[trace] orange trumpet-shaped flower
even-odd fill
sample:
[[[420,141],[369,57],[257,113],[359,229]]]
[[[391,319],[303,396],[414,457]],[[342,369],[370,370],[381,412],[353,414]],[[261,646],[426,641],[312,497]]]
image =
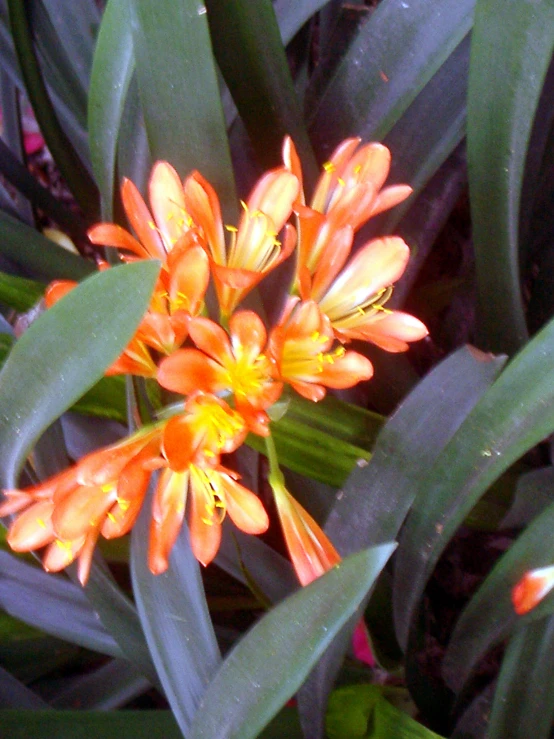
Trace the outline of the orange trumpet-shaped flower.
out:
[[[193,220],[200,228],[208,248],[215,285],[222,315],[228,317],[249,291],[253,289],[263,277],[275,268],[291,254],[296,242],[295,228],[286,224],[292,212],[292,205],[300,191],[297,177],[285,168],[279,168],[266,173],[255,186],[247,202],[243,204],[243,211],[238,228],[226,227],[232,234],[230,243],[227,248],[218,197],[211,185],[196,171],[185,180],[185,205]],[[278,235],[284,227],[283,241],[278,241]]]
[[[512,602],[515,610],[518,615],[524,615],[530,611],[539,604],[542,600],[554,587],[554,566],[548,566],[527,572],[516,585],[512,591]]]
[[[341,346],[331,351],[334,341],[333,329],[329,320],[320,310],[314,301],[300,302],[295,298],[291,298],[279,325],[271,331],[268,353],[275,363],[277,373],[280,378],[291,385],[299,394],[315,402],[320,400],[326,395],[326,388],[341,389],[351,387],[359,382],[370,378],[373,373],[373,367],[368,359],[353,351],[347,351]]]
[[[334,250],[332,242],[348,237],[348,231],[355,232],[371,218],[405,200],[413,190],[407,185],[396,185],[382,188],[389,174],[391,157],[389,149],[378,143],[369,143],[361,146],[359,137],[344,140],[336,149],[326,164],[316,186],[310,206],[306,206],[303,193],[294,207],[299,219],[299,251],[295,281],[297,288],[304,272],[313,274],[325,249]],[[285,165],[302,182],[301,164],[291,138],[286,136],[283,147],[283,157]],[[339,235],[346,226],[347,232]]]
[[[333,254],[326,252],[317,268],[312,284],[308,287],[305,282],[301,289],[302,297],[316,300],[321,310],[330,320],[336,335],[340,340],[360,339],[371,342],[390,352],[400,352],[408,350],[408,343],[426,337],[429,332],[422,322],[407,313],[385,309],[384,305],[392,293],[392,284],[403,274],[410,255],[409,248],[400,237],[391,236],[373,240],[367,243],[352,257],[346,267],[340,271],[348,254],[349,249]]]
[[[186,413],[169,421],[165,429],[162,450],[164,470],[161,472],[153,502],[149,550],[149,568],[155,575],[167,570],[169,555],[181,528],[189,495],[189,514],[191,545],[194,555],[202,564],[207,565],[216,555],[221,539],[221,522],[227,512],[237,527],[248,533],[261,534],[267,529],[269,522],[264,508],[257,496],[237,482],[237,475],[219,464],[219,454],[232,451],[242,443],[246,434],[246,426],[240,415],[219,398],[199,393],[188,400],[185,407]]]
[[[272,485],[276,505],[285,540],[293,566],[300,582],[304,586],[316,579],[341,561],[341,557],[317,523],[283,486],[273,480]]]
[[[150,463],[159,456],[162,430],[160,425],[143,430],[118,443],[89,454],[71,468],[27,490],[4,490],[6,499],[0,506],[0,517],[17,512],[18,516],[9,529],[7,540],[13,550],[23,552],[46,547],[43,559],[45,571],[59,571],[78,559],[78,576],[83,585],[87,583],[94,547],[100,534],[107,538],[123,536],[133,526],[144,500],[151,472]]]
[[[232,315],[229,324],[229,335],[218,325],[209,319],[198,317],[189,321],[189,335],[198,348],[181,349],[162,361],[158,373],[158,381],[165,388],[186,395],[198,390],[213,394],[232,393],[236,409],[245,420],[250,430],[265,437],[268,433],[269,418],[265,410],[279,399],[282,391],[282,382],[274,379],[275,371],[271,361],[264,353],[267,339],[266,330],[260,318],[253,311],[239,311]]]
[[[88,230],[89,239],[96,245],[111,246],[132,254],[141,259],[160,259],[165,266],[168,254],[184,239],[189,240],[194,239],[193,223],[185,207],[183,185],[177,172],[168,162],[158,161],[153,167],[149,182],[149,197],[153,216],[133,182],[125,177],[121,189],[121,196],[128,220],[135,233],[137,238],[120,226],[110,223],[100,223]]]

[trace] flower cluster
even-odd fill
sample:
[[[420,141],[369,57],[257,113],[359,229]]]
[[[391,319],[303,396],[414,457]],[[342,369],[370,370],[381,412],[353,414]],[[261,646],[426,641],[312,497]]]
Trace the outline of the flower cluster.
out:
[[[369,218],[405,199],[412,192],[408,186],[383,187],[389,171],[391,155],[386,147],[350,139],[342,143],[324,167],[310,205],[306,204],[299,160],[291,139],[284,140],[283,165],[263,175],[243,206],[238,226],[224,226],[217,193],[197,171],[183,181],[167,162],[156,162],[149,181],[149,208],[132,182],[125,179],[120,193],[132,233],[113,223],[99,223],[88,232],[93,244],[116,248],[123,260],[158,259],[162,265],[148,310],[133,338],[106,374],[124,373],[155,379],[163,389],[183,396],[173,415],[144,428],[115,445],[93,452],[59,475],[26,490],[6,490],[0,516],[18,513],[9,530],[8,543],[19,552],[45,547],[44,568],[55,572],[77,559],[81,583],[87,581],[93,549],[99,536],[110,538],[124,535],[131,529],[144,502],[152,472],[159,471],[151,509],[149,567],[154,574],[166,570],[169,556],[188,511],[192,547],[197,560],[207,565],[217,553],[225,514],[245,533],[262,534],[270,523],[260,499],[238,482],[238,475],[223,465],[221,456],[236,450],[250,432],[266,438],[270,465],[270,482],[287,546],[301,583],[306,584],[339,561],[339,555],[315,521],[286,490],[271,438],[269,410],[287,386],[314,402],[323,398],[328,388],[347,388],[371,377],[374,369],[367,357],[346,347],[353,338],[370,342],[390,352],[406,351],[409,342],[426,337],[426,327],[413,316],[384,307],[395,281],[403,274],[410,250],[399,236],[371,240],[350,257],[356,232]],[[255,311],[238,308],[248,292],[296,250],[297,261],[289,298],[277,323],[269,329]],[[46,300],[49,307],[75,285],[60,280],[49,287]],[[217,298],[220,315],[209,317],[204,300],[211,279]]]

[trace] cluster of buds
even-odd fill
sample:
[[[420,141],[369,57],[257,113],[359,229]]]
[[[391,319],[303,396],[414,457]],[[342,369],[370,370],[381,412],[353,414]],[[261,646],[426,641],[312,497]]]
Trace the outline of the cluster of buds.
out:
[[[361,146],[358,138],[344,141],[325,165],[310,205],[306,205],[299,159],[291,139],[284,140],[283,165],[263,175],[243,207],[238,227],[224,226],[217,193],[197,171],[183,181],[168,162],[156,162],[149,181],[149,208],[131,180],[123,181],[121,197],[133,234],[114,223],[99,223],[88,232],[93,244],[117,249],[123,261],[158,259],[162,266],[148,309],[134,336],[107,374],[125,373],[155,379],[162,388],[184,397],[173,415],[144,428],[115,445],[93,452],[59,475],[26,490],[5,490],[0,515],[18,514],[9,529],[8,542],[15,551],[28,551],[45,547],[44,568],[56,572],[77,559],[80,581],[87,582],[93,549],[99,536],[111,538],[128,534],[143,506],[152,472],[159,471],[150,514],[149,568],[159,574],[168,567],[170,554],[187,512],[193,549],[197,560],[207,565],[218,552],[222,521],[226,513],[241,530],[253,534],[264,533],[270,522],[260,499],[238,482],[238,475],[223,465],[221,456],[236,450],[250,432],[267,438],[271,485],[289,553],[301,583],[306,584],[338,562],[339,555],[315,521],[285,488],[271,439],[269,410],[287,386],[315,403],[323,398],[328,388],[345,389],[371,377],[374,369],[366,357],[345,347],[353,339],[368,341],[390,352],[406,351],[408,343],[425,337],[428,329],[413,316],[384,307],[394,284],[406,267],[410,249],[399,236],[372,239],[350,257],[356,231],[374,215],[403,201],[412,191],[407,185],[383,187],[389,173],[390,153],[386,147],[374,143]],[[269,329],[255,311],[238,308],[248,292],[295,251],[297,259],[289,296],[277,324]],[[51,284],[45,297],[49,307],[75,286],[65,280]],[[217,321],[207,315],[205,296],[211,279],[220,309]]]

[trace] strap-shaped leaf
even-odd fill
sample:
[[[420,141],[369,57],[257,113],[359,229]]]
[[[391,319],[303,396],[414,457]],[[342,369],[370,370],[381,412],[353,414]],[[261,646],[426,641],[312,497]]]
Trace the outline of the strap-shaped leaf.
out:
[[[538,0],[532,3],[515,0],[478,0],[472,42],[468,97],[468,120],[467,141],[472,219],[482,323],[482,340],[489,350],[513,353],[525,342],[527,334],[520,284],[518,227],[521,193],[527,149],[534,117],[554,47],[554,3],[550,0]]]
[[[39,232],[5,213],[0,212],[0,253],[25,269],[26,274],[39,279],[50,280],[58,278],[74,279],[78,280],[94,272],[94,265],[81,257],[71,253],[40,234]]]
[[[9,614],[47,633],[59,638],[114,657],[121,657],[122,653],[115,641],[105,629],[88,602],[82,588],[74,585],[63,577],[45,573],[41,570],[22,561],[13,555],[0,551],[0,607]]]
[[[395,544],[384,544],[353,555],[312,583],[282,602],[261,619],[233,649],[214,678],[203,697],[190,732],[190,739],[216,736],[220,739],[254,739],[279,709],[298,689],[314,664],[346,621],[354,615],[394,549]]]
[[[507,636],[521,617],[516,616],[510,597],[511,589],[527,570],[550,565],[554,562],[554,504],[552,504],[530,524],[498,562],[464,610],[457,623],[444,659],[443,672],[446,681],[456,691],[461,690],[477,660],[484,655],[489,648]],[[548,606],[551,613],[554,602],[551,596],[542,605],[541,609],[534,609],[524,618],[525,623],[544,615],[544,608]]]
[[[266,168],[280,164],[282,141],[286,134],[292,137],[300,154],[307,179],[315,180],[317,173],[317,165],[305,127],[302,113],[293,83],[271,0],[258,0],[254,3],[244,0],[236,0],[230,4],[227,0],[206,0],[210,30],[216,58],[250,138],[258,159]]]
[[[196,0],[128,0],[129,20],[132,30],[137,78],[151,152],[154,159],[168,159],[184,177],[193,169],[199,169],[215,188],[226,209],[235,209],[234,181],[213,56],[209,37],[206,9],[203,3]]]
[[[119,355],[131,338],[147,307],[159,267],[156,261],[145,261],[110,269],[92,276],[78,286],[31,325],[13,348],[0,374],[0,440],[1,482],[6,487],[15,487],[17,474],[27,455],[41,433],[59,416],[100,379],[104,371]]]
[[[117,145],[127,92],[134,68],[132,32],[128,22],[127,0],[109,0],[104,11],[94,54],[90,85],[88,108],[89,141],[92,163],[102,200],[103,218],[110,220],[112,213]]]
[[[554,430],[554,321],[551,321],[508,366],[475,407],[429,470],[417,478],[414,487],[416,498],[404,528],[396,561],[394,595],[396,628],[400,644],[406,646],[410,626],[426,583],[440,555],[454,532],[487,489],[514,461]]]
[[[554,716],[554,663],[552,656],[554,645],[554,616],[534,623],[520,626],[510,641],[504,657],[498,681],[487,731],[487,739],[548,739],[551,735],[551,727]]]
[[[47,702],[32,690],[26,686],[7,671],[0,666],[0,705],[4,708],[35,710],[46,710],[50,708]]]
[[[504,359],[491,357],[464,347],[451,355],[426,376],[407,397],[383,428],[376,442],[369,465],[356,468],[338,495],[324,529],[341,554],[345,555],[362,547],[396,539],[399,530],[413,502],[418,479],[431,465],[501,369]],[[341,633],[324,656],[300,693],[299,702],[304,723],[314,737],[322,735],[326,702],[349,642],[349,633]]]
[[[148,569],[147,557],[149,533],[150,503],[146,502],[133,530],[131,548],[131,571],[135,598],[145,637],[160,680],[175,717],[184,735],[188,737],[191,723],[201,697],[218,668],[221,659],[206,601],[198,564],[191,550],[186,523],[172,551],[167,573],[155,576]]]
[[[434,0],[420,0],[416,3],[407,3],[402,0],[384,0],[371,15],[342,59],[319,102],[311,112],[310,129],[317,152],[327,155],[341,139],[357,134],[366,139],[381,139],[401,117],[408,107],[458,45],[471,28],[475,0],[447,0],[441,3],[439,11]]]

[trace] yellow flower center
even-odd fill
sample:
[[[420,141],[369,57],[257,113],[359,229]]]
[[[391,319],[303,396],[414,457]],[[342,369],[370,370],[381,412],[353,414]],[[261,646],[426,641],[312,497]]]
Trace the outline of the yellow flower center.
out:
[[[212,526],[214,522],[221,523],[225,517],[226,509],[223,491],[220,480],[220,474],[210,469],[205,469],[192,464],[190,470],[192,486],[196,495],[199,495],[204,506],[204,510],[201,517],[203,522]]]
[[[250,355],[245,355],[240,347],[234,349],[235,361],[227,363],[225,366],[227,372],[228,384],[235,396],[242,400],[259,394],[263,388],[271,379],[269,363],[265,355],[259,354],[253,362]]]

